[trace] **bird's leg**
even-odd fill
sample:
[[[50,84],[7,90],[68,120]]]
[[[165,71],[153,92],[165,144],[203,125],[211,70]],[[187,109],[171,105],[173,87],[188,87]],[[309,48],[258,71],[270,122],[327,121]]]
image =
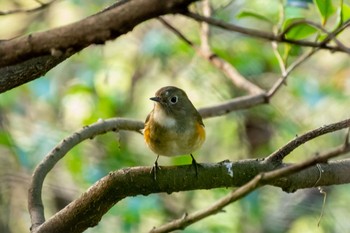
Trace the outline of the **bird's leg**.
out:
[[[158,165],[158,161],[157,163],[159,156],[158,154],[157,157],[152,168],[150,173],[154,174],[153,175],[153,179],[156,180],[157,172],[157,170],[160,170],[160,167]]]
[[[198,176],[198,165],[192,154],[190,154],[190,155],[192,159],[192,165],[195,169],[195,172],[197,178]]]

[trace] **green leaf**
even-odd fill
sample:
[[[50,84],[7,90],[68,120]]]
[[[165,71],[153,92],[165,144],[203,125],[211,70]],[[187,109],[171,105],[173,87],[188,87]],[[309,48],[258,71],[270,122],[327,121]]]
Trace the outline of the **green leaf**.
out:
[[[288,57],[292,56],[296,57],[294,56],[300,56],[302,52],[302,50],[301,46],[289,44],[285,44],[285,49],[284,58],[286,62],[288,58]]]
[[[335,12],[335,8],[333,7],[332,2],[331,0],[314,0],[315,5],[316,5],[319,12],[321,16],[322,20],[322,25],[325,25],[329,17]]]
[[[343,3],[336,11],[336,19],[335,26],[332,31],[337,29],[337,28],[341,27],[341,26],[344,22],[350,18],[350,6],[347,4]]]
[[[350,19],[350,6],[347,4],[343,4],[342,7],[342,18],[343,22],[344,22],[349,19]]]
[[[245,18],[249,17],[264,21],[268,23],[273,25],[274,23],[274,22],[265,16],[253,11],[247,10],[243,10],[235,17],[240,18]]]
[[[287,39],[291,39],[298,40],[304,39],[318,32],[318,29],[310,25],[305,23],[301,23],[301,24],[296,25],[289,30],[285,35]],[[297,20],[301,20],[299,19],[290,19],[285,21],[283,28],[286,29],[289,25]]]

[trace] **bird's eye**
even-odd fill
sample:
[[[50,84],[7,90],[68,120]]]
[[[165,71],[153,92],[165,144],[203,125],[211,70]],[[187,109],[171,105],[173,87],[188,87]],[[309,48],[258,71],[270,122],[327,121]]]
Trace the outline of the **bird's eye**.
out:
[[[178,101],[178,97],[176,96],[174,96],[170,98],[170,102],[173,104],[176,104]]]

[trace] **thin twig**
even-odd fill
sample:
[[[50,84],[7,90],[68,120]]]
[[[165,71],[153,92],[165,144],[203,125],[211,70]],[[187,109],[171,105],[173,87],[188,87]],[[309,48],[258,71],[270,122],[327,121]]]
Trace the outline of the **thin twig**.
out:
[[[224,59],[220,57],[212,51],[209,41],[210,29],[209,24],[205,22],[201,22],[201,31],[200,35],[201,41],[201,54],[208,60],[216,67],[224,72],[227,77],[231,79],[234,84],[238,87],[243,89],[247,91],[251,94],[255,94],[264,93],[265,91],[256,85],[249,81],[238,72],[233,65],[228,62]],[[203,15],[207,17],[211,17],[211,8],[209,0],[206,0],[202,2],[203,8]]]
[[[199,55],[210,62],[214,66],[218,69],[222,71],[227,77],[231,79],[234,84],[238,87],[249,92],[251,94],[260,94],[266,92],[256,85],[252,83],[245,78],[229,63],[211,51],[209,46],[206,45],[206,51],[204,51],[200,48],[199,48],[192,42],[182,33],[163,18],[159,17],[160,22],[164,25],[187,44],[193,48],[196,52]]]
[[[284,36],[278,35],[264,31],[248,28],[243,27],[232,24],[227,23],[223,21],[215,19],[210,17],[206,17],[195,13],[189,12],[185,12],[181,14],[200,22],[206,22],[210,24],[221,28],[230,31],[238,32],[252,37],[255,37],[272,41],[289,43],[306,47],[318,48],[341,52],[350,53],[348,50],[338,46],[329,45],[328,43],[321,43],[313,42],[302,40],[296,40],[285,38]],[[341,27],[340,31],[344,30],[344,28],[349,26],[347,22]],[[339,29],[335,30],[339,32]]]
[[[283,71],[283,68],[282,71],[282,75],[270,89],[267,93],[267,97],[270,98],[274,95],[283,84],[285,84],[286,80],[291,72],[300,65],[304,62],[319,50],[319,49],[312,48],[309,52],[306,53],[301,56],[291,64],[288,68]]]
[[[279,61],[282,73],[282,75],[278,81],[273,85],[267,93],[267,98],[271,98],[284,83],[291,72],[314,54],[322,48],[319,47],[317,48],[312,48],[310,51],[306,53],[301,56],[296,60],[284,71],[284,64],[281,58],[279,60],[279,56],[277,56],[278,61]],[[327,36],[324,40],[319,43],[321,44],[325,44],[332,40],[334,40],[337,44],[337,45],[350,53],[350,50],[344,46],[341,42],[338,41],[335,37],[347,27],[347,25],[350,25],[350,21],[348,21],[341,27],[330,33],[321,27],[321,26],[309,21],[302,21],[308,23],[317,27],[325,33],[327,34]],[[275,54],[279,55],[279,54],[276,47],[276,49]]]
[[[182,40],[188,45],[193,48],[196,49],[195,44],[191,41],[183,34],[169,23],[162,17],[158,17],[157,19],[165,26],[170,30],[178,37]]]
[[[342,121],[335,123],[323,126],[317,129],[312,130],[298,137],[297,137],[289,142],[287,144],[271,154],[265,159],[267,162],[271,162],[275,164],[280,164],[286,155],[290,154],[292,151],[301,145],[308,141],[312,139],[328,133],[331,132],[345,128],[349,127],[350,125],[350,119],[347,119]]]

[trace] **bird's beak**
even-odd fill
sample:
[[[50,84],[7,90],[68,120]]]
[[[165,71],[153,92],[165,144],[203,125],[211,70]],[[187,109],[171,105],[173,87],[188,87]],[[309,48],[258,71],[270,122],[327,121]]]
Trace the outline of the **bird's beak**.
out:
[[[150,100],[157,102],[161,103],[159,102],[161,102],[161,98],[159,97],[151,97]]]

